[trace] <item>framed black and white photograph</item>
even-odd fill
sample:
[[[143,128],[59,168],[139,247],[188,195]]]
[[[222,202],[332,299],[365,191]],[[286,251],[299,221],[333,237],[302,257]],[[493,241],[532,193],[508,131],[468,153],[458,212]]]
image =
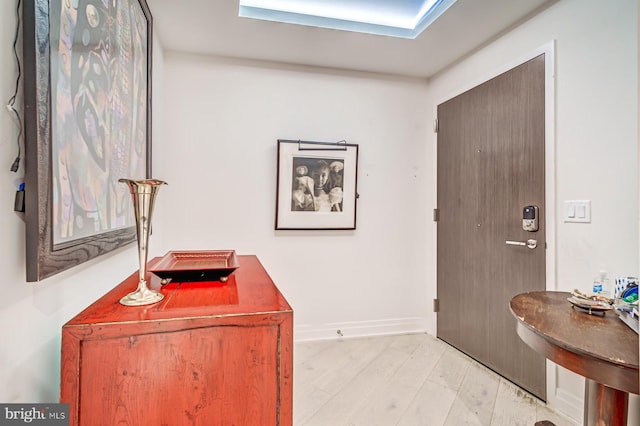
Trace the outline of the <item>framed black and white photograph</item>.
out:
[[[41,280],[130,243],[136,240],[135,222],[128,187],[119,182],[120,178],[140,179],[151,177],[151,79],[152,17],[145,0],[112,0],[107,2],[98,0],[30,0],[23,7],[24,37],[25,166],[26,269],[28,282]]]
[[[278,140],[276,211],[275,230],[352,230],[356,228],[358,145],[341,142],[336,143],[328,142]]]

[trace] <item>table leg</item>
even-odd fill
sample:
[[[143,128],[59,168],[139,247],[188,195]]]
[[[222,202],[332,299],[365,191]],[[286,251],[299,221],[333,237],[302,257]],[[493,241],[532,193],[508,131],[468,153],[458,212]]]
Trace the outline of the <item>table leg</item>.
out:
[[[627,426],[628,397],[628,393],[626,392],[611,388],[589,379],[585,379],[584,423],[585,426]]]

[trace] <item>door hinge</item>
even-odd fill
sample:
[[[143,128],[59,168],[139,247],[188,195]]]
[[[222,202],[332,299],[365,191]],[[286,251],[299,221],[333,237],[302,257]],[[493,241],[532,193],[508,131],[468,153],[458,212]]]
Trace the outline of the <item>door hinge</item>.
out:
[[[434,208],[433,211],[433,220],[434,222],[438,222],[439,220],[439,210],[438,208]]]
[[[434,300],[433,298],[433,310],[435,313],[439,312],[439,299],[435,298]]]
[[[439,127],[438,120],[439,119],[435,118],[433,124],[433,131],[434,133],[438,133]]]

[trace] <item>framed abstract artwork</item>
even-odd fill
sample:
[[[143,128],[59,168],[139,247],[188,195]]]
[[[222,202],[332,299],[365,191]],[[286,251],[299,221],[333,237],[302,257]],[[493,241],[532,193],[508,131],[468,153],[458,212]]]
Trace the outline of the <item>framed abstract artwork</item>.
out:
[[[276,211],[275,230],[352,230],[356,228],[358,145],[341,142],[336,143],[307,141],[278,140]]]
[[[121,178],[142,179],[151,177],[151,106],[152,18],[146,0],[26,0],[23,6],[24,118],[25,130],[25,182],[26,272],[28,282],[41,280],[130,243],[136,240],[135,221],[128,187],[117,181]]]

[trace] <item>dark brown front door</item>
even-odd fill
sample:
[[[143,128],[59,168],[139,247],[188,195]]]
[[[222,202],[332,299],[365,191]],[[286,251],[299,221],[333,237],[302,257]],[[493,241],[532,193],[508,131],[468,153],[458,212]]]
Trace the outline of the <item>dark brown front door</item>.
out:
[[[509,310],[509,300],[518,293],[545,289],[545,194],[544,189],[545,167],[544,152],[545,140],[544,107],[545,89],[544,54],[533,59],[470,90],[438,106],[437,202],[439,213],[437,228],[437,296],[440,304],[437,319],[437,336],[538,397],[546,401],[545,359],[522,342],[516,333],[516,322]],[[539,229],[536,233],[523,230],[523,210],[525,206],[538,206]],[[533,249],[519,243],[536,239],[537,246]]]

